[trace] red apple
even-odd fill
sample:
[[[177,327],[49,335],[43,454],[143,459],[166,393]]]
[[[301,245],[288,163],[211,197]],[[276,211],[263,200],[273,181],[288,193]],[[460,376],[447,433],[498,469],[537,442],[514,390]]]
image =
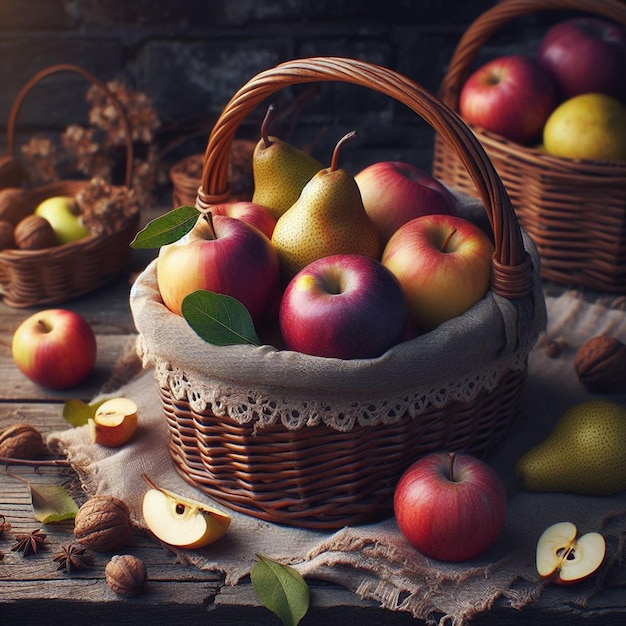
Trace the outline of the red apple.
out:
[[[488,464],[468,454],[439,452],[426,455],[410,466],[399,480],[394,493],[394,513],[399,528],[410,544],[427,557],[444,561],[465,561],[479,556],[497,539],[504,525],[507,508],[507,495],[502,480]]]
[[[382,262],[398,279],[404,291],[412,318],[418,328],[424,331],[431,330],[446,320],[459,316],[484,297],[490,285],[493,245],[485,233],[475,224],[458,216],[440,215],[430,215],[417,218],[402,226],[391,238],[383,251]]]
[[[288,349],[312,355],[345,359],[372,358],[379,356],[392,346],[403,340],[407,327],[408,314],[402,290],[397,280],[378,260],[363,255],[333,255],[316,260],[298,272],[287,285],[281,303],[279,314],[280,327],[285,344]]]
[[[383,161],[372,164],[358,173],[355,178],[360,191],[365,209],[380,234],[383,245],[400,226],[414,218],[432,213],[457,215],[458,205],[456,198],[436,179],[412,164],[398,161]]]
[[[267,207],[252,202],[244,201],[238,201],[211,206],[211,212],[215,215],[224,215],[247,222],[259,229],[270,240],[277,220]]]
[[[583,93],[603,93],[626,102],[626,27],[602,18],[594,17],[579,17],[560,22],[548,30],[542,39],[538,55],[539,62],[552,74],[563,99],[567,99]]]
[[[15,364],[29,379],[43,387],[59,390],[73,387],[84,381],[90,374],[95,364],[97,348],[95,335],[89,323],[81,316],[73,311],[62,309],[48,309],[36,313],[25,319],[14,332],[12,342],[12,353]]]
[[[187,238],[161,248],[157,261],[157,281],[164,304],[173,312],[180,315],[182,302],[185,297],[196,290],[202,289],[230,296],[240,301],[247,309],[255,325],[261,322],[279,296],[279,263],[278,256],[269,239],[256,228],[243,221],[222,215],[211,217],[201,216]]]
[[[497,58],[485,64],[471,74],[461,89],[459,104],[459,112],[466,122],[498,134],[519,144],[529,144],[538,138],[545,122],[557,103],[556,87],[553,78],[535,59],[522,55],[512,55]]]

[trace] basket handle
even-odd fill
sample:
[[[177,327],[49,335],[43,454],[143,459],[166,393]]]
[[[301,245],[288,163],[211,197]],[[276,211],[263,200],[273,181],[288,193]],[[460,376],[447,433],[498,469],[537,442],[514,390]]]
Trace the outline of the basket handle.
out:
[[[81,75],[107,95],[119,115],[125,134],[126,159],[125,178],[125,187],[131,188],[133,172],[133,149],[131,128],[126,114],[120,102],[113,92],[102,82],[82,67],[71,64],[55,64],[37,72],[33,77],[22,86],[13,103],[10,111],[7,126],[7,151],[9,155],[14,154],[15,146],[16,120],[24,99],[30,90],[40,81],[50,75],[61,72],[72,72]]]
[[[196,203],[197,209],[204,210],[228,198],[228,154],[238,126],[247,115],[266,98],[283,87],[298,83],[308,83],[322,80],[346,82],[370,88],[392,97],[411,109],[427,122],[456,150],[476,185],[484,204],[494,236],[495,247],[492,276],[492,288],[495,293],[511,299],[522,297],[531,291],[532,271],[530,259],[524,247],[520,227],[504,186],[480,143],[460,117],[424,88],[392,70],[357,60],[333,57],[318,57],[289,61],[259,73],[236,92],[219,117],[210,135],[205,153],[202,177]]]
[[[554,0],[503,0],[478,17],[467,29],[459,41],[451,59],[448,69],[440,87],[439,96],[451,109],[458,110],[460,92],[471,71],[473,63],[481,47],[504,25],[516,18],[538,11],[567,9],[592,13],[626,25],[626,5],[623,0]]]

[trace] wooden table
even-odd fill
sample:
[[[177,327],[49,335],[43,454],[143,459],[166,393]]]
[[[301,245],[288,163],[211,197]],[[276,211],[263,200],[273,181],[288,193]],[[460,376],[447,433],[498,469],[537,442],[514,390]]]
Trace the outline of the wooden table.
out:
[[[0,625],[26,624],[127,624],[254,624],[258,626],[279,624],[279,619],[259,603],[247,578],[234,587],[224,585],[223,575],[178,564],[174,555],[147,535],[137,531],[126,550],[145,560],[149,574],[149,584],[141,595],[128,600],[119,597],[109,589],[104,578],[104,568],[111,555],[97,554],[92,568],[69,575],[58,570],[51,556],[73,540],[73,523],[46,525],[46,549],[26,558],[11,549],[14,533],[31,531],[40,526],[34,519],[27,487],[24,483],[9,476],[8,470],[36,483],[59,483],[66,486],[80,504],[85,499],[76,476],[69,467],[0,467],[0,512],[13,527],[0,541]],[[89,295],[62,305],[83,314],[96,331],[99,351],[95,370],[89,381],[67,394],[47,391],[30,382],[17,369],[12,361],[10,346],[12,334],[19,322],[36,309],[14,309],[0,303],[0,430],[18,421],[32,424],[44,434],[67,427],[61,412],[67,396],[90,400],[110,377],[114,365],[133,340],[135,330],[128,305],[129,275]],[[519,612],[503,606],[477,618],[472,624],[594,626],[626,623],[626,575],[622,567],[584,611],[568,606],[566,591],[550,587],[538,602]],[[387,611],[341,587],[311,580],[311,606],[301,625],[356,624],[399,625],[420,623],[407,614]],[[131,272],[142,269],[153,253],[135,252]],[[558,611],[547,611],[556,604]]]

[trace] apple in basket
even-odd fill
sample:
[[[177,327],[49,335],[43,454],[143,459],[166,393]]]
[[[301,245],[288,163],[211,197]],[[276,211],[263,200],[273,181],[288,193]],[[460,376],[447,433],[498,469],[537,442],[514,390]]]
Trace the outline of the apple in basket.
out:
[[[378,230],[384,244],[401,225],[419,216],[434,213],[456,215],[458,211],[458,203],[453,194],[436,179],[412,164],[399,161],[382,161],[371,164],[359,172],[355,177],[367,213]]]
[[[50,223],[60,245],[73,242],[87,237],[90,233],[89,229],[81,221],[78,204],[74,198],[70,196],[53,196],[42,201],[36,208],[34,214],[44,218]]]
[[[394,233],[383,251],[382,262],[398,279],[404,291],[412,318],[417,327],[424,331],[430,330],[447,320],[459,316],[484,297],[490,286],[493,245],[487,236],[478,226],[461,217],[446,215],[428,215],[411,220]]]
[[[278,256],[269,239],[256,228],[241,220],[223,215],[208,215],[200,217],[187,237],[161,248],[157,260],[157,281],[164,304],[173,312],[180,315],[182,302],[185,297],[197,290],[206,290],[232,297],[240,301],[247,309],[255,324],[262,322],[279,296],[280,273]]]
[[[590,532],[580,535],[576,526],[570,522],[558,522],[548,527],[539,538],[536,549],[536,563],[537,571],[543,579],[562,585],[569,585],[582,580],[586,578],[598,570],[604,559],[606,548],[604,537],[596,532]]]
[[[543,36],[538,53],[539,62],[552,74],[564,100],[583,93],[602,93],[626,101],[626,83],[624,73],[626,65],[626,27],[603,18],[587,16],[574,18],[562,21],[550,28]]]
[[[546,120],[557,103],[556,87],[553,77],[533,58],[522,55],[510,55],[491,60],[472,73],[462,87],[459,102],[459,112],[466,122],[498,134],[520,144],[527,144],[540,137],[541,131]]]
[[[12,343],[12,354],[15,364],[29,379],[45,388],[54,389],[65,389],[73,387],[84,381],[92,371],[96,361],[97,345],[95,335],[90,325],[81,315],[67,309],[47,309],[35,313],[23,320],[13,334]]]
[[[395,489],[393,507],[399,529],[413,547],[429,558],[453,562],[469,560],[482,554],[498,537],[504,525],[507,508],[507,495],[502,480],[488,464],[469,454],[438,452],[424,456],[410,466],[401,477]]]
[[[212,206],[211,211],[213,215],[224,215],[247,222],[257,228],[270,239],[277,221],[275,217],[268,208],[256,203],[245,201],[232,202],[224,203]]]
[[[293,277],[286,288],[280,305],[279,320],[282,336],[287,349],[318,356],[348,359],[377,357],[404,338],[408,323],[408,313],[401,286],[391,272],[376,259],[361,255],[344,255],[327,256],[308,264]]]

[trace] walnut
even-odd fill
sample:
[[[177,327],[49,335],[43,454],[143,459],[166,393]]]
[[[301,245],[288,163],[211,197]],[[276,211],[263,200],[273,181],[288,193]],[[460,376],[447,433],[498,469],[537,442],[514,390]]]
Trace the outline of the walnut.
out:
[[[10,222],[6,221],[0,221],[0,250],[11,249],[15,248],[16,246],[14,238],[14,227]]]
[[[23,250],[38,250],[53,247],[58,244],[57,238],[51,224],[44,218],[35,214],[31,214],[20,221],[15,228],[14,237],[17,247]]]
[[[31,213],[33,209],[27,201],[27,192],[18,187],[8,187],[0,190],[0,220],[9,222],[14,226],[22,219]]]
[[[17,459],[35,459],[41,454],[44,448],[44,441],[42,436],[38,430],[32,426],[24,423],[19,423],[8,427],[0,435],[0,456]]]
[[[133,531],[129,509],[124,502],[115,497],[106,495],[96,495],[87,500],[79,509],[75,518],[74,533],[78,541],[84,546],[98,552],[111,552],[122,548],[128,543]]]
[[[116,555],[112,557],[105,567],[105,575],[107,583],[112,590],[119,595],[129,598],[137,595],[144,587],[147,581],[147,572],[146,567],[143,561],[137,557],[127,554],[122,555]]]
[[[574,360],[574,367],[580,382],[592,392],[603,392],[608,393],[626,389],[626,345],[616,338],[604,335],[591,338],[582,345],[576,354]]]

